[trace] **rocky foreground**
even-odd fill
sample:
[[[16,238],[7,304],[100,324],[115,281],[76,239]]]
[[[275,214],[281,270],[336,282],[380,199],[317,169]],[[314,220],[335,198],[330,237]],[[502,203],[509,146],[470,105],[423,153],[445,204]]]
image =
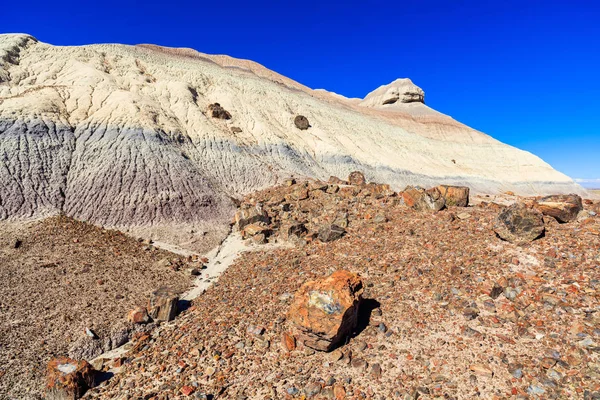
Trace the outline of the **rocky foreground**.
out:
[[[0,339],[0,399],[39,399],[44,390],[46,365],[50,359],[67,355],[78,359],[91,358],[124,343],[137,331],[152,328],[152,326],[134,327],[125,320],[128,311],[138,305],[147,303],[150,293],[163,285],[169,285],[175,290],[184,290],[191,282],[185,260],[173,254],[159,250],[148,243],[140,242],[117,231],[106,230],[66,217],[60,216],[29,224],[0,224]]]
[[[385,185],[365,184],[359,175],[354,182],[299,182],[252,194],[242,204],[233,223],[251,242],[288,241],[293,247],[245,254],[223,274],[219,281],[173,321],[147,334],[136,335],[129,352],[100,366],[116,375],[85,394],[86,399],[172,399],[176,398],[279,399],[308,398],[322,399],[541,398],[591,399],[600,397],[600,219],[597,215],[600,204],[571,197],[552,199],[524,199],[510,195],[475,199],[470,207],[447,206],[435,212],[441,202],[451,204],[441,188],[426,191],[416,188],[397,195]],[[357,318],[348,338],[340,341],[323,333],[330,328],[310,329],[341,310],[328,310],[329,305],[340,306],[345,318],[337,321],[341,330],[355,310],[353,298],[360,299]],[[337,305],[320,295],[337,296],[350,289],[348,300]],[[569,222],[560,223],[548,213],[550,202],[552,212],[568,217]],[[315,321],[313,305],[324,310],[323,320]],[[341,286],[325,278],[335,273],[333,281],[348,280]],[[302,297],[322,293],[305,303]],[[331,292],[324,290],[329,281]]]

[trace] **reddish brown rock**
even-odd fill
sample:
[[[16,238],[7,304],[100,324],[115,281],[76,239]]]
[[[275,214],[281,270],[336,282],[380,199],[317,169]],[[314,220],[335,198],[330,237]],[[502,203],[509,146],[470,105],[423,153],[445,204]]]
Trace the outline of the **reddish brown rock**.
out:
[[[318,237],[320,241],[325,242],[330,242],[338,239],[342,237],[345,233],[345,229],[335,224],[329,224],[324,226],[319,230]]]
[[[530,242],[541,236],[545,230],[542,213],[535,209],[528,207],[522,203],[515,203],[500,212],[494,224],[494,230],[501,239],[511,242],[519,244]]]
[[[290,200],[304,200],[308,198],[309,196],[309,191],[307,187],[308,186],[302,185],[294,189],[288,196]]]
[[[289,352],[293,351],[296,347],[296,341],[295,337],[291,334],[285,331],[282,335],[282,347],[283,347],[285,351]]]
[[[366,180],[364,175],[362,172],[358,171],[352,171],[348,177],[348,181],[351,185],[355,185],[358,186],[366,184]]]
[[[465,186],[461,186],[441,185],[436,188],[440,191],[442,196],[445,200],[445,205],[450,206],[467,207],[469,203],[469,197],[470,189]]]
[[[370,195],[378,199],[385,197],[394,196],[395,193],[388,184],[380,184],[370,183],[365,185],[360,194],[366,195]]]
[[[307,229],[305,225],[301,223],[294,223],[290,224],[282,225],[280,229],[280,235],[283,240],[288,240],[301,237],[307,233]]]
[[[144,307],[136,307],[129,312],[127,318],[128,322],[136,324],[144,324],[150,322],[150,316],[149,316],[146,308]]]
[[[299,331],[299,339],[307,346],[316,350],[328,351],[333,348],[351,333],[357,324],[359,304],[363,290],[363,284],[359,275],[343,270],[338,270],[328,277],[315,281],[311,281],[304,284],[295,295],[293,303],[288,313],[288,317]]]
[[[177,304],[179,300],[178,294],[166,287],[162,287],[152,293],[147,309],[151,318],[156,321],[170,321],[174,319],[177,313]]]
[[[233,222],[238,230],[243,230],[247,225],[262,222],[268,224],[270,221],[266,213],[261,206],[257,205],[252,206],[250,205],[245,205],[235,213],[234,220]]]
[[[545,215],[553,217],[558,221],[562,223],[572,222],[576,219],[578,214],[583,208],[582,200],[580,196],[573,194],[567,195],[559,195],[547,196],[541,199],[536,202],[536,208]]]
[[[246,226],[245,226],[243,230],[241,232],[242,238],[244,239],[261,234],[265,234],[268,230],[268,228],[258,224],[250,224]]]
[[[329,180],[328,178],[328,183],[334,185],[345,185],[349,183],[335,176],[330,176]]]
[[[421,211],[438,211],[444,208],[445,204],[445,200],[438,188],[426,190],[416,187],[408,186],[400,195],[403,200],[405,205]]]
[[[94,383],[95,370],[86,360],[78,361],[65,357],[54,359],[48,363],[47,367],[46,384],[46,400],[65,400],[78,399],[82,397],[88,389],[92,387]]]
[[[180,391],[184,396],[188,396],[192,394],[193,393],[195,389],[193,387],[189,386],[183,386],[180,390]]]

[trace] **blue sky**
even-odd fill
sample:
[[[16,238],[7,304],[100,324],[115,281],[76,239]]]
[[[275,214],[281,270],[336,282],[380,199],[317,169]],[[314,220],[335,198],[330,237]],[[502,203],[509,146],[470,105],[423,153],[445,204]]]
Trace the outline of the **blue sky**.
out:
[[[425,90],[428,105],[502,141],[537,154],[557,169],[573,177],[592,180],[600,178],[600,7],[595,1],[529,1],[525,0],[483,1],[339,1],[209,1],[132,2],[107,0],[102,2],[59,1],[52,2],[33,0],[26,3],[10,1],[2,6],[0,31],[30,33],[42,41],[58,45],[71,45],[106,42],[133,44],[152,43],[176,47],[190,47],[206,53],[219,53],[253,60],[313,88],[323,88],[351,97],[362,97],[370,91],[399,77],[408,77]],[[600,186],[600,180],[589,185]]]

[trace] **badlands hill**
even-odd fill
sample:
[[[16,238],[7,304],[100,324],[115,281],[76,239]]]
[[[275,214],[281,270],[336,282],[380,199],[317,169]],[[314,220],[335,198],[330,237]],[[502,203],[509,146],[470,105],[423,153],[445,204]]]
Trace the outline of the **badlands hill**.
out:
[[[106,226],[139,229],[150,226],[153,232],[179,232],[178,241],[193,245],[194,234],[202,233],[208,238],[222,237],[236,201],[243,195],[278,183],[291,176],[326,179],[331,175],[346,177],[353,170],[363,171],[369,181],[389,183],[397,191],[408,184],[430,186],[442,183],[468,185],[474,192],[493,193],[509,191],[524,195],[584,191],[580,186],[532,154],[504,144],[424,105],[424,91],[407,79],[399,79],[368,94],[364,99],[351,99],[321,90],[312,90],[250,61],[199,53],[189,49],[171,49],[151,45],[129,46],[112,44],[71,47],[52,46],[27,35],[0,35],[0,219],[39,217],[59,213]],[[293,122],[298,114],[307,117],[310,127],[301,131]],[[209,106],[218,102],[224,109],[218,116],[230,115],[229,119],[214,118]]]

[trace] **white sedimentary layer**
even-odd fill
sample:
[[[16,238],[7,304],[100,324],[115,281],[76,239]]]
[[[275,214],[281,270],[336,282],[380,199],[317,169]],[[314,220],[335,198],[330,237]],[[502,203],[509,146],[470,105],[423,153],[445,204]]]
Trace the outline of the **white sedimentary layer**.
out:
[[[372,92],[362,101],[308,88],[250,61],[203,54],[190,49],[169,49],[156,46],[95,45],[75,47],[59,47],[41,43],[28,35],[0,35],[0,218],[26,217],[61,211],[79,218],[111,226],[174,225],[213,220],[222,225],[233,207],[231,198],[274,184],[292,175],[326,179],[331,175],[345,177],[353,170],[362,170],[370,181],[390,183],[397,190],[410,183],[426,186],[444,183],[469,185],[475,192],[493,193],[510,190],[522,194],[535,194],[584,191],[580,186],[532,154],[507,145],[435,111],[423,104],[423,91],[407,79],[399,79]],[[233,116],[230,120],[211,119],[207,105],[217,102]],[[306,115],[311,125],[308,130],[298,130],[293,122],[296,115]]]

